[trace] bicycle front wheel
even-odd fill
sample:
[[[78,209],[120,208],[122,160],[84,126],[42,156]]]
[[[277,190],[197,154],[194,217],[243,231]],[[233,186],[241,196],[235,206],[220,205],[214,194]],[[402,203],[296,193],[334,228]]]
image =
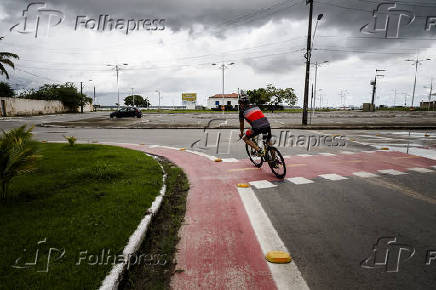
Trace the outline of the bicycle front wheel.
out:
[[[263,162],[263,158],[258,156],[256,150],[252,148],[252,147],[247,144],[246,145],[246,151],[248,155],[250,160],[255,166],[255,167],[259,168],[262,166]]]
[[[269,149],[267,153],[268,164],[270,167],[272,171],[276,176],[277,178],[282,179],[286,176],[286,165],[283,157],[279,151],[274,147],[269,147]]]

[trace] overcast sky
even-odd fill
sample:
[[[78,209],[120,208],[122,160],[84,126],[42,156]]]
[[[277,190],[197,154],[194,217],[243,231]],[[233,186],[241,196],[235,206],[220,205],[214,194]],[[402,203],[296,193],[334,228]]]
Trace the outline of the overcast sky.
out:
[[[120,72],[119,86],[122,98],[130,94],[133,87],[134,93],[149,97],[154,106],[158,103],[156,90],[160,90],[163,105],[180,105],[182,92],[197,92],[199,104],[205,104],[208,97],[222,91],[221,71],[211,63],[236,63],[225,70],[225,93],[264,87],[270,83],[281,88],[294,87],[301,106],[303,97],[305,61],[304,57],[308,22],[308,7],[303,0],[274,1],[268,0],[237,1],[231,0],[178,0],[128,0],[124,1],[106,0],[93,1],[85,0],[52,0],[40,5],[33,5],[27,14],[27,33],[18,33],[24,30],[23,11],[31,1],[3,0],[0,4],[0,35],[5,37],[0,43],[1,50],[17,53],[20,57],[9,81],[15,88],[36,88],[45,83],[84,82],[84,92],[91,95],[92,85],[96,86],[97,104],[113,105],[116,101],[116,73],[107,64],[128,63]],[[343,102],[347,105],[360,105],[371,100],[371,82],[377,69],[385,69],[385,77],[379,79],[376,103],[392,105],[394,101],[394,89],[397,89],[396,104],[410,104],[415,70],[414,63],[404,61],[409,58],[434,59],[422,63],[419,68],[415,104],[428,97],[431,78],[436,77],[436,2],[432,0],[403,0],[395,2],[373,0],[315,0],[314,26],[317,14],[323,13],[324,17],[319,23],[314,41],[313,62],[330,61],[319,68],[318,86],[323,105],[338,106]],[[131,20],[131,27],[144,19],[157,19],[157,30],[148,31],[141,27],[126,34],[126,27],[104,31],[86,28],[83,22],[90,19],[98,20],[100,14],[121,22]],[[386,10],[390,16],[388,39],[385,31],[373,31],[375,19],[379,29],[386,18]],[[36,39],[34,29],[37,15],[41,15]],[[372,15],[380,3],[388,3],[379,7],[377,18]],[[56,26],[58,19],[59,10],[64,20]],[[343,101],[339,95],[342,89],[346,93]],[[37,8],[57,10],[49,13]],[[81,20],[75,30],[77,19]]]

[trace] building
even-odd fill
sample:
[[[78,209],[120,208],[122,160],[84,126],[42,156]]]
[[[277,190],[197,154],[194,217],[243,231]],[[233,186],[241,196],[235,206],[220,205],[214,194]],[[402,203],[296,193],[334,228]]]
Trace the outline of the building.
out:
[[[236,92],[231,94],[217,94],[213,96],[209,97],[207,106],[209,109],[216,108],[219,106],[226,105],[230,105],[235,108],[239,107],[238,106],[238,102],[239,96]]]
[[[423,109],[435,110],[436,106],[436,101],[421,101],[420,104],[420,108]]]

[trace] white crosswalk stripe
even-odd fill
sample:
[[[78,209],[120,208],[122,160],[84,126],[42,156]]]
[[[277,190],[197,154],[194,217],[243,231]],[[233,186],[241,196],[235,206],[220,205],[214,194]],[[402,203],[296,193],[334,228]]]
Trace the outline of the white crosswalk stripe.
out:
[[[341,176],[337,174],[324,174],[322,175],[318,175],[321,177],[328,180],[334,180],[332,181],[340,180],[344,180],[348,178]]]
[[[379,173],[394,175],[400,175],[407,174],[407,173],[399,171],[392,169],[387,169],[385,170],[378,170]]]
[[[426,168],[408,168],[408,170],[417,172],[422,173],[429,173],[434,172],[433,170]]]
[[[232,163],[240,161],[239,160],[235,158],[226,158],[222,159],[222,162],[228,163]]]
[[[272,183],[266,180],[262,180],[258,181],[252,181],[248,183],[258,189],[262,189],[276,187],[277,185],[272,184]]]
[[[292,178],[287,178],[287,180],[297,185],[306,184],[314,183],[314,181],[312,181],[312,180],[301,177],[296,177]]]
[[[339,153],[347,155],[351,155],[355,154],[355,152],[347,151],[342,151]]]
[[[307,154],[299,154],[295,156],[304,157],[309,157],[313,155]]]
[[[378,177],[378,175],[371,173],[362,171],[360,172],[354,172],[353,175],[364,178],[367,178]]]

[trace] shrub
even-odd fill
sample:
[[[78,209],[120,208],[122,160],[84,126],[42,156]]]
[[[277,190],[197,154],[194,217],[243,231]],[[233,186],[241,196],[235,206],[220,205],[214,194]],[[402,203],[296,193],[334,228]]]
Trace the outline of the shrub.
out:
[[[36,142],[32,140],[32,127],[27,130],[25,125],[7,132],[3,131],[3,135],[0,138],[0,174],[1,194],[0,198],[2,202],[7,199],[8,191],[8,187],[11,179],[18,175],[32,171],[35,167],[35,163],[37,156],[35,155],[37,148]]]
[[[73,136],[64,136],[64,137],[68,142],[70,146],[74,146],[76,141],[78,141],[76,140],[78,139]]]

